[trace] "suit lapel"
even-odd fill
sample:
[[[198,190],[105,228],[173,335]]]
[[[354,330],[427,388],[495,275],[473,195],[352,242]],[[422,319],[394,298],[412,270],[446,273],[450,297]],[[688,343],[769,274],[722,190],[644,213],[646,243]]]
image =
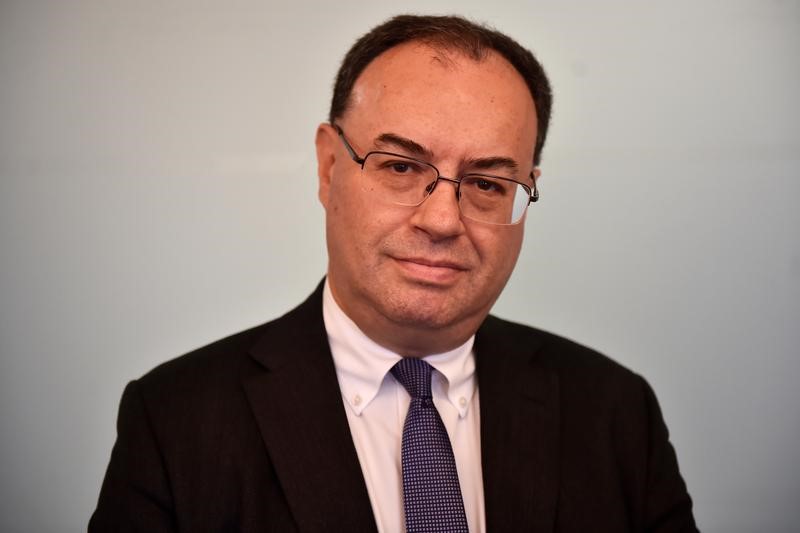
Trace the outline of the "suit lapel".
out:
[[[320,284],[314,294],[300,306],[271,325],[264,336],[251,351],[252,356],[264,367],[264,371],[245,378],[244,386],[276,474],[300,531],[375,531],[376,527],[367,491],[345,413],[323,322]]]
[[[526,328],[521,336],[495,318],[489,316],[476,335],[475,348],[480,396],[481,442],[487,531],[522,531],[549,532],[554,530],[558,482],[558,445],[559,425],[558,380],[556,373],[537,363],[538,340]]]

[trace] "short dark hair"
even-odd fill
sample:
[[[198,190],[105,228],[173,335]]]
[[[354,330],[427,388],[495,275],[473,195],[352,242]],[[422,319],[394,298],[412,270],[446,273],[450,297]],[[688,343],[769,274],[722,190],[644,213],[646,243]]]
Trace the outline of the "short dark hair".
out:
[[[544,69],[531,52],[506,35],[484,25],[480,25],[458,16],[433,16],[399,15],[386,21],[359,38],[344,57],[336,78],[329,115],[331,123],[342,116],[348,107],[351,93],[356,80],[367,66],[382,53],[400,44],[416,41],[438,48],[457,51],[476,61],[482,61],[492,49],[503,57],[520,73],[526,83],[534,100],[538,123],[536,143],[534,149],[534,165],[539,164],[548,128],[552,105],[552,91]]]

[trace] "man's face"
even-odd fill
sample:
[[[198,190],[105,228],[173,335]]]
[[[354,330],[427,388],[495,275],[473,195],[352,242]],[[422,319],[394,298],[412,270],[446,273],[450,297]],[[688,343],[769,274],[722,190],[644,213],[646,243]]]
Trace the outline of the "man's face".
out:
[[[339,306],[373,340],[408,357],[445,351],[460,345],[476,331],[505,285],[516,262],[523,238],[523,224],[504,226],[476,222],[460,216],[454,184],[440,180],[432,194],[418,207],[398,206],[364,189],[360,166],[352,160],[332,127],[323,123],[316,134],[320,182],[319,197],[326,211],[330,287]],[[477,159],[508,158],[517,163],[516,179],[529,184],[537,128],[534,103],[524,80],[507,61],[493,51],[480,63],[456,53],[444,54],[419,43],[405,43],[382,54],[369,65],[356,81],[347,111],[338,123],[359,156],[375,149],[420,157],[401,142],[387,141],[386,133],[419,144],[429,153],[424,158],[437,167],[443,176],[457,177],[469,172],[492,172],[476,167]]]

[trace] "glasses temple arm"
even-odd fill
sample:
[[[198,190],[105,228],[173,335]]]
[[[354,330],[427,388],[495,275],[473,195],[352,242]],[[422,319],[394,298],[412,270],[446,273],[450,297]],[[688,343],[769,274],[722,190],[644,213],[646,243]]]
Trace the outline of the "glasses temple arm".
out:
[[[358,164],[363,166],[365,159],[358,156],[346,138],[342,129],[336,124],[331,124],[336,130],[344,145],[347,151],[353,160]]]

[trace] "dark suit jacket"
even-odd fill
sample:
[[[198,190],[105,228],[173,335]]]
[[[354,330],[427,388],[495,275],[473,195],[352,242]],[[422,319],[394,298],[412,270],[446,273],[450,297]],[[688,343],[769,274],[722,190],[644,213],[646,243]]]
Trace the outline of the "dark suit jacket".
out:
[[[281,318],[217,342],[162,365],[127,386],[120,404],[117,438],[95,512],[88,527],[90,532],[121,531],[157,532],[168,531],[323,532],[367,532],[377,530],[349,428],[322,319],[320,286],[307,301]],[[695,531],[689,498],[653,392],[642,378],[591,350],[550,334],[489,316],[476,334],[475,348],[480,396],[482,455],[487,530],[501,532],[558,532]]]

